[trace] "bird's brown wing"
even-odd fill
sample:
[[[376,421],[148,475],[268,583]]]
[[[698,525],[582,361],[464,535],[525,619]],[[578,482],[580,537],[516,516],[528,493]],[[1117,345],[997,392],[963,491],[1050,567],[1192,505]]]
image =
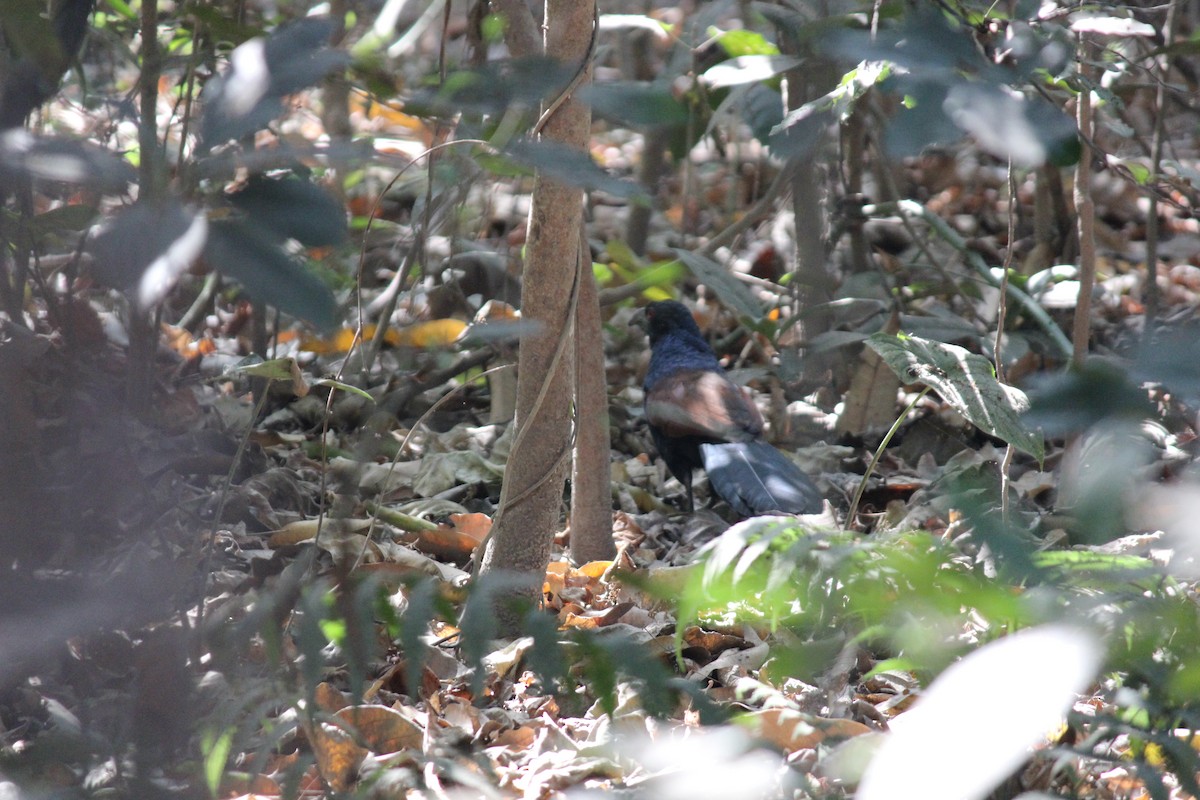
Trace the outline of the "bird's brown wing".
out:
[[[658,382],[645,397],[646,420],[668,437],[697,436],[714,441],[744,441],[758,436],[763,428],[761,415],[740,388],[719,373],[705,370],[682,370]]]

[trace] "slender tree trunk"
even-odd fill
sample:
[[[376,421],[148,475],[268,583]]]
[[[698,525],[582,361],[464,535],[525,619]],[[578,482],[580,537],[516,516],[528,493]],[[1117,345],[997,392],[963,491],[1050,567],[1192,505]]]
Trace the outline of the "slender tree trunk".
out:
[[[521,340],[518,362],[517,433],[508,463],[500,510],[481,557],[480,574],[515,573],[525,579],[512,591],[496,593],[493,607],[500,636],[516,633],[520,620],[517,600],[537,604],[554,534],[560,525],[564,484],[569,464],[573,350],[569,340],[573,317],[581,218],[582,190],[559,183],[539,173],[535,179],[523,278],[522,317],[536,329]],[[594,0],[546,0],[545,54],[570,65],[586,59],[592,39]],[[542,130],[542,138],[586,149],[591,110],[570,98],[551,115]],[[511,23],[509,30],[524,29]]]
[[[1089,351],[1091,298],[1095,280],[1095,236],[1094,231],[1095,211],[1091,193],[1091,167],[1094,154],[1090,147],[1092,132],[1092,109],[1087,85],[1077,98],[1077,122],[1084,144],[1076,171],[1074,198],[1078,223],[1079,247],[1079,289],[1073,327],[1073,364],[1077,367],[1082,365]],[[1090,43],[1081,37],[1079,51],[1080,72],[1086,75],[1091,71],[1087,65],[1092,49]]]
[[[582,236],[578,251],[580,255],[579,299],[575,333],[576,376],[575,385],[575,441],[571,499],[570,549],[572,558],[577,564],[612,559],[616,553],[612,537],[612,498],[610,472],[610,444],[605,365],[597,290],[591,268],[590,252]]]
[[[796,329],[801,341],[807,342],[829,329],[832,317],[826,312],[812,311],[830,300],[832,279],[829,273],[824,238],[824,213],[821,201],[821,174],[811,159],[805,158],[795,165],[791,183],[792,207],[795,229],[796,246],[792,268],[796,278],[793,285],[799,310],[810,312],[801,318]],[[804,67],[790,71],[787,87],[787,107],[789,111],[799,108],[815,94],[809,72],[812,67],[811,54],[806,46],[797,53],[804,58]],[[828,384],[827,375],[837,356],[832,351],[821,354],[808,352],[804,353],[802,382],[805,388]]]

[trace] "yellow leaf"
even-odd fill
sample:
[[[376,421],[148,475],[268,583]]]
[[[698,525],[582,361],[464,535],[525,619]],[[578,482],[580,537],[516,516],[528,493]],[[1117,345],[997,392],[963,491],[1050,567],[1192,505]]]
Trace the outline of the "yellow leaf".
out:
[[[357,328],[346,327],[338,330],[331,335],[326,337],[306,336],[301,339],[300,349],[320,355],[328,355],[347,352],[355,345]],[[372,340],[376,333],[377,325],[369,324],[363,327],[359,342]],[[399,343],[400,335],[397,331],[390,329],[384,333],[384,342],[389,345],[395,346]]]
[[[613,562],[608,560],[604,561],[595,561],[585,564],[578,568],[578,572],[583,574],[590,578],[599,579],[611,567]]]
[[[399,331],[397,345],[420,348],[444,347],[454,343],[467,325],[459,319],[445,318],[416,324]]]

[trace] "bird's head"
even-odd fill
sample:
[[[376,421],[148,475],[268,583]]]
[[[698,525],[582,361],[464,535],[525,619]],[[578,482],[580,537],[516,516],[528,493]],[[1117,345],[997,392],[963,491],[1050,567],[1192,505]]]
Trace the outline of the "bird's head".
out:
[[[688,334],[703,342],[703,336],[689,309],[677,301],[668,300],[652,302],[637,312],[630,322],[643,328],[649,336],[651,347],[665,335],[671,333]]]

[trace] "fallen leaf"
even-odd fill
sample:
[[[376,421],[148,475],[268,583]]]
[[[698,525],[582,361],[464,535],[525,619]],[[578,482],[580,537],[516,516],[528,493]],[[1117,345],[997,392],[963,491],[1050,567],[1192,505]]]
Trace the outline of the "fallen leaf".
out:
[[[381,705],[357,705],[343,708],[334,715],[351,725],[369,749],[375,753],[392,753],[404,750],[419,750],[423,747],[424,733],[421,728],[398,711]]]

